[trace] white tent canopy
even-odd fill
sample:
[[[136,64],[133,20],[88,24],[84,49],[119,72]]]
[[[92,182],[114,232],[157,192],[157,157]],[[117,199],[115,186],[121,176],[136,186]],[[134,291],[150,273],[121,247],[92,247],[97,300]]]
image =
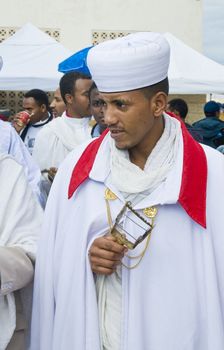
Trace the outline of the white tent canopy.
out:
[[[171,54],[170,65],[168,74],[170,83],[170,93],[181,94],[209,94],[211,93],[224,94],[224,65],[219,64],[194,50],[168,32],[164,34],[170,45],[171,49]]]
[[[62,74],[57,71],[59,63],[71,55],[72,53],[55,40],[31,24],[29,22],[19,30],[12,36],[0,44],[0,55],[3,59],[3,67],[0,73],[0,90],[26,91],[33,88],[39,88],[47,91],[51,91],[55,90]],[[220,94],[224,94],[224,66],[219,64],[194,50],[168,32],[164,34],[170,45],[171,49],[171,56],[169,72],[170,89],[170,93],[181,94],[208,94],[213,93]]]
[[[61,61],[71,55],[71,51],[65,48],[54,39],[29,23],[21,28],[13,35],[0,44],[0,56],[2,56],[3,62],[3,66],[0,72],[0,90],[26,91],[34,88],[38,88],[47,91],[52,91],[56,89],[62,74],[57,71],[58,65]]]

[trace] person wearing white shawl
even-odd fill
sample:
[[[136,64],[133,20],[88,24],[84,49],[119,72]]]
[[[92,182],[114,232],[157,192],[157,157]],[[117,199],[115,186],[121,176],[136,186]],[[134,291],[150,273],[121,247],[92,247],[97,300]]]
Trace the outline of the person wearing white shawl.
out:
[[[55,118],[41,130],[36,139],[33,152],[33,156],[41,170],[48,169],[52,167],[57,168],[67,155],[71,151],[79,144],[91,138],[91,128],[89,124],[90,111],[88,95],[88,91],[93,81],[89,77],[77,72],[70,72],[63,76],[60,81],[60,87],[61,95],[66,106],[66,110],[60,118]]]
[[[25,336],[29,327],[29,321],[31,309],[31,293],[30,286],[33,278],[34,270],[34,263],[39,233],[42,220],[42,210],[28,183],[22,166],[17,161],[7,154],[0,153],[0,184],[1,192],[0,219],[0,350],[26,350]]]
[[[66,108],[65,104],[61,96],[60,88],[59,87],[55,90],[53,100],[51,102],[50,107],[52,111],[54,118],[60,117],[62,115]]]
[[[22,165],[26,176],[29,183],[33,191],[41,203],[41,200],[39,184],[41,176],[40,171],[37,165],[32,158],[28,151],[23,142],[12,126],[7,122],[0,121],[0,153],[10,154],[18,163]]]
[[[109,132],[104,132],[99,138],[78,147],[69,155],[61,166],[54,181],[47,206],[36,269],[32,325],[31,350],[60,350],[64,349],[85,350],[224,350],[224,243],[223,225],[224,187],[224,160],[222,155],[208,147],[198,144],[191,136],[184,125],[177,117],[164,113],[167,104],[168,84],[167,78],[170,52],[166,39],[159,33],[145,32],[131,34],[125,37],[105,42],[90,49],[87,58],[87,65],[104,101],[104,113]]]

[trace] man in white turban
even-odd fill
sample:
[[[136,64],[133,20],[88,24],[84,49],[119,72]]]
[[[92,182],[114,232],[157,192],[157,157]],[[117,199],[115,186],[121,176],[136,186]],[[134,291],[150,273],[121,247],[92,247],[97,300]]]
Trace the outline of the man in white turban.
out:
[[[38,257],[34,298],[32,350],[58,349],[107,350],[223,350],[224,346],[224,244],[223,224],[224,186],[224,160],[222,155],[208,147],[199,145],[190,135],[181,121],[165,113],[168,91],[169,45],[161,34],[148,32],[133,34],[97,45],[88,52],[87,65],[103,99],[105,120],[110,132],[105,132],[97,139],[80,146],[66,158],[56,177],[47,207],[43,234]]]

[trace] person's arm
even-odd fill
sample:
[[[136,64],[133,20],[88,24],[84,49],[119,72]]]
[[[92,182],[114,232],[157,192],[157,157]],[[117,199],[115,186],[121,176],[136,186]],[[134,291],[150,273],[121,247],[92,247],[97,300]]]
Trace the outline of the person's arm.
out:
[[[5,295],[14,291],[22,288],[27,285],[32,281],[34,270],[33,262],[27,253],[22,249],[18,247],[0,247],[0,295]]]
[[[40,197],[40,193],[39,184],[41,177],[40,171],[32,156],[30,154],[24,143],[14,130],[14,128],[10,127],[10,143],[8,153],[13,156],[13,157],[17,162],[23,166],[23,169],[27,177],[29,184],[30,184],[33,191],[39,200]]]
[[[15,160],[8,156],[4,156],[0,161],[0,188],[2,197],[0,211],[0,295],[10,293],[27,285],[32,280],[33,274],[33,263],[36,253],[37,241],[39,236],[42,219],[42,210],[27,182],[25,175],[21,166]]]

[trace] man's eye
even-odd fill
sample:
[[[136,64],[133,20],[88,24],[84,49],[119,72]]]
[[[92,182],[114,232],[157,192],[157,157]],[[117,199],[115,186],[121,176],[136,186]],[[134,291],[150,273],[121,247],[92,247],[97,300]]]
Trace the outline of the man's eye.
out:
[[[126,104],[122,101],[117,101],[116,104],[118,108],[125,108],[126,106]]]
[[[104,101],[100,100],[96,101],[93,101],[92,105],[95,107],[104,107],[105,104]]]
[[[95,101],[91,104],[95,107],[100,107],[101,106],[100,101]]]

